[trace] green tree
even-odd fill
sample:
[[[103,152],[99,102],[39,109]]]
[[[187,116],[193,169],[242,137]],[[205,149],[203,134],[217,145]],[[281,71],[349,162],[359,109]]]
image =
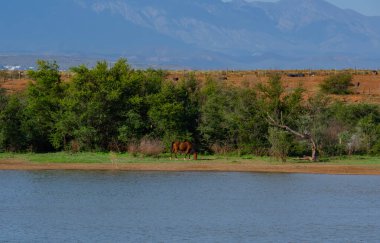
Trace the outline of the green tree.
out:
[[[341,150],[344,149],[350,154],[357,152],[367,153],[377,151],[376,146],[379,137],[378,124],[380,124],[380,110],[378,105],[374,104],[367,104],[363,103],[357,104],[353,104],[338,102],[333,102],[328,109],[328,116],[330,117],[340,124],[338,128],[345,128],[339,132],[341,133],[338,137]],[[326,147],[331,149],[333,147],[331,144],[325,143]]]
[[[123,105],[122,99],[124,94],[124,88],[123,84],[125,77],[129,75],[130,68],[125,59],[120,59],[113,67],[109,68],[107,62],[98,62],[96,66],[92,69],[82,66],[72,68],[74,76],[67,90],[65,97],[61,102],[62,110],[59,116],[59,120],[55,127],[55,133],[53,137],[55,148],[63,147],[73,141],[78,142],[82,150],[103,149],[108,149],[110,142],[117,139],[118,132],[117,128],[120,122]]]
[[[327,102],[322,96],[315,98],[309,99],[307,105],[303,105],[303,100],[302,96],[303,92],[303,88],[298,88],[289,93],[285,93],[281,83],[280,77],[276,76],[270,79],[268,84],[259,86],[262,96],[263,106],[266,110],[266,119],[271,126],[284,130],[298,138],[307,141],[309,144],[312,152],[310,158],[311,161],[316,161],[318,157],[317,153],[319,149],[322,127],[324,122],[323,117]],[[278,132],[278,130],[271,130],[272,133]],[[282,137],[279,133],[277,137]],[[274,139],[275,135],[271,135]]]
[[[148,112],[150,105],[149,97],[159,92],[164,74],[162,71],[149,69],[147,70],[133,70],[129,65],[125,59],[120,59],[113,66],[109,66],[106,62],[98,62],[94,68],[90,69],[85,66],[76,67],[72,69],[74,75],[67,90],[65,97],[61,102],[62,110],[59,115],[60,119],[56,124],[54,136],[54,143],[56,148],[61,148],[71,144],[73,140],[79,146],[81,150],[107,150],[116,148],[119,149],[123,145],[127,144],[132,141],[137,140],[150,133],[152,129],[152,125],[149,120]]]
[[[303,114],[304,110],[302,103],[303,99],[303,94],[304,90],[301,86],[296,88],[290,92],[285,92],[280,76],[276,75],[269,78],[268,84],[259,84],[257,88],[260,92],[261,109],[263,110],[263,114],[269,115],[277,122],[282,122],[291,125],[297,125],[293,123],[299,116]]]
[[[329,106],[329,115],[334,117],[334,118],[342,123],[347,124],[350,128],[354,128],[361,119],[367,116],[372,116],[375,121],[380,121],[380,110],[378,104],[370,104],[364,103],[352,104],[336,101]]]
[[[268,127],[267,123],[262,118],[263,116],[260,102],[254,89],[239,87],[233,87],[209,78],[201,91],[200,102],[201,102],[199,130],[202,136],[204,143],[209,147],[220,147],[220,151],[232,150],[236,150],[240,153],[251,153],[260,151],[259,147],[266,146],[268,143],[266,138]]]
[[[0,88],[0,118],[2,117],[6,106],[7,106],[8,101],[8,97],[6,95],[6,90],[2,88]],[[5,141],[4,143],[5,139],[6,141],[4,133],[1,128],[0,131],[0,151],[5,149]],[[0,119],[0,128],[4,126],[5,125],[3,119]]]
[[[164,82],[159,93],[151,95],[149,99],[150,108],[148,114],[154,130],[153,136],[163,138],[164,142],[167,146],[175,139],[185,139],[192,140],[196,132],[198,117],[198,105],[196,97],[197,89],[196,84],[191,76],[180,81],[178,84],[173,83],[170,81]]]
[[[357,131],[361,138],[366,151],[366,153],[370,153],[372,148],[375,144],[379,138],[380,126],[380,122],[375,120],[374,116],[370,115],[368,115],[359,120],[357,126]]]
[[[129,87],[127,92],[131,96],[127,96],[124,102],[125,106],[123,110],[123,120],[121,125],[119,128],[119,134],[118,138],[122,143],[126,144],[140,140],[145,136],[150,136],[154,132],[153,125],[149,117],[148,112],[150,108],[151,101],[150,98],[160,92],[162,83],[165,75],[165,71],[149,69],[145,71],[141,70],[134,71],[127,80],[126,87]]]
[[[63,97],[64,85],[62,85],[58,66],[56,62],[38,61],[38,67],[36,71],[29,71],[28,75],[35,81],[30,83],[27,89],[27,104],[25,110],[25,120],[23,125],[25,133],[34,151],[49,151],[54,149],[50,140],[57,118],[56,114],[60,109],[60,101]]]
[[[20,151],[25,148],[26,144],[26,139],[22,127],[22,123],[24,119],[24,113],[23,115],[24,108],[22,104],[19,99],[15,96],[11,96],[4,107],[0,111],[0,150],[15,151]]]
[[[242,153],[250,153],[254,152],[260,155],[265,147],[267,146],[267,138],[268,124],[265,119],[262,119],[264,110],[263,110],[259,101],[255,90],[248,88],[239,88],[236,93],[236,100],[232,114],[237,125],[237,142],[239,150],[243,150]]]
[[[233,101],[237,99],[234,93],[234,89],[228,89],[223,87],[223,85],[212,79],[208,79],[201,92],[201,98],[200,121],[199,130],[205,143],[210,147],[214,145],[222,146],[223,147],[234,146],[235,144],[237,129],[237,125],[234,121],[232,114],[233,108]]]
[[[7,103],[8,99],[7,95],[6,94],[6,90],[0,87],[0,112],[4,109]]]

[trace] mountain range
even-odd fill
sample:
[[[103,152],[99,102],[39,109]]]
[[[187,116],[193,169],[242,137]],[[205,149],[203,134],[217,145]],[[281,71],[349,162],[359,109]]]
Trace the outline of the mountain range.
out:
[[[351,10],[341,9],[323,0],[281,0],[277,2],[247,2],[243,0],[222,1],[218,0],[35,0],[9,0],[3,2],[0,11],[0,26],[3,32],[0,42],[0,65],[32,65],[36,58],[54,58],[63,66],[76,65],[80,63],[92,64],[97,59],[115,60],[120,57],[126,57],[130,63],[136,66],[155,66],[172,69],[192,68],[197,69],[256,69],[260,68],[279,69],[299,68],[304,69],[335,68],[378,68],[380,64],[380,17],[368,17]]]

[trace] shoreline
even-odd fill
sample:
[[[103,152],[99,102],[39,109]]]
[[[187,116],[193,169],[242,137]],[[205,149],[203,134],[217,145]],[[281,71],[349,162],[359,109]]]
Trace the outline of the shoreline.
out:
[[[0,170],[32,171],[43,170],[62,170],[85,171],[148,171],[177,172],[182,172],[186,171],[193,172],[241,172],[264,173],[291,173],[314,174],[356,175],[380,175],[380,165],[355,165],[315,164],[300,164],[286,163],[277,165],[273,165],[264,163],[230,163],[214,161],[212,162],[199,162],[187,161],[152,163],[31,163],[18,160],[9,159],[5,160],[0,160]]]

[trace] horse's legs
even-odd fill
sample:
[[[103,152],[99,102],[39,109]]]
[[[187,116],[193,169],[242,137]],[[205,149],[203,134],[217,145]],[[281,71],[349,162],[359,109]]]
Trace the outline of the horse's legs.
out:
[[[177,153],[180,151],[176,150],[174,151],[175,159],[176,160],[178,160]]]
[[[187,148],[185,152],[185,158],[184,159],[186,160],[188,154],[189,158],[188,158],[190,161],[190,153],[191,155],[190,151],[191,152],[189,148]]]
[[[177,153],[177,151],[176,150],[172,150],[171,153],[170,160],[172,160],[172,154],[174,153],[175,160],[178,160]]]

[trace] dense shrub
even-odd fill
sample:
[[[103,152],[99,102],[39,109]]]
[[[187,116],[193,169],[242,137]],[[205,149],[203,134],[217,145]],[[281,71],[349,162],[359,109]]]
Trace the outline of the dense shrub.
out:
[[[268,135],[268,139],[271,145],[271,155],[279,159],[283,162],[287,162],[286,161],[290,147],[291,144],[289,140],[289,134],[283,130],[276,128],[272,128],[272,126],[269,130]]]
[[[163,152],[165,148],[162,142],[163,141],[161,141],[157,139],[149,139],[145,138],[140,141],[139,152],[144,155],[151,156],[157,156]]]
[[[329,94],[338,94],[336,95],[350,94],[351,92],[349,89],[350,86],[353,86],[352,81],[352,75],[347,73],[343,73],[339,74],[331,75],[324,80],[320,86],[322,92]]]
[[[162,141],[155,139],[144,138],[139,141],[134,141],[129,144],[127,148],[129,153],[130,153],[136,157],[139,153],[140,154],[147,156],[158,156],[165,151],[165,147]]]
[[[3,106],[0,111],[0,150],[13,151],[13,152],[20,151],[26,148],[27,143],[27,139],[25,135],[25,131],[23,129],[22,124],[24,120],[24,107],[20,99],[15,96],[11,96]]]

